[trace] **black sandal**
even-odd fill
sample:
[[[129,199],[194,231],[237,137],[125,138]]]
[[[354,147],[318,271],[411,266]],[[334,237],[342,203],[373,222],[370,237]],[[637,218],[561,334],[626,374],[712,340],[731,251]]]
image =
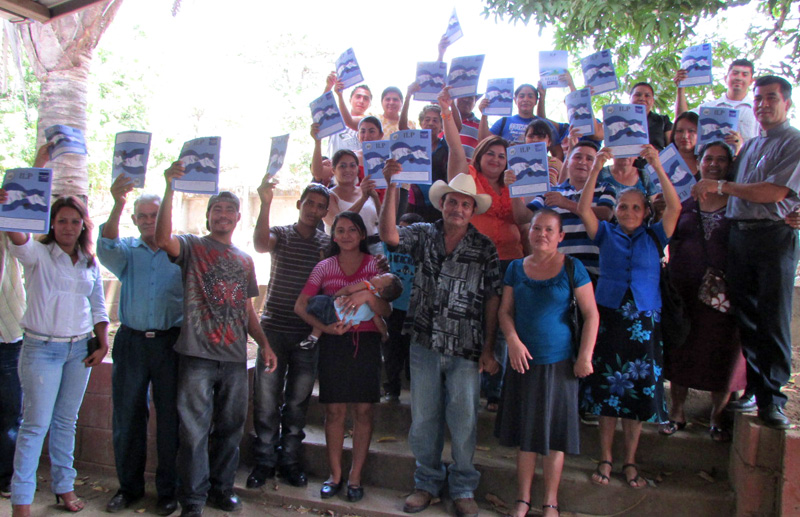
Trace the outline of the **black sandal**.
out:
[[[671,436],[677,432],[685,429],[687,425],[687,422],[679,422],[671,420],[665,424],[661,424],[659,427],[659,434],[667,436]]]
[[[613,462],[605,460],[600,460],[594,473],[601,479],[597,482],[594,477],[591,478],[591,482],[596,485],[605,486],[609,484],[610,480],[609,476],[605,475],[600,471],[600,467],[605,464],[608,464],[610,468],[609,473],[613,470]]]
[[[545,504],[547,505],[542,505],[543,514],[547,508],[551,508],[556,510],[558,515],[560,516],[560,512],[559,507],[558,505],[553,505]]]
[[[641,489],[647,487],[647,480],[639,475],[638,466],[633,463],[629,463],[622,466],[622,473],[628,486],[633,489]],[[633,468],[636,470],[636,474],[633,478],[628,478],[625,473],[626,468]],[[640,481],[645,483],[640,485]]]

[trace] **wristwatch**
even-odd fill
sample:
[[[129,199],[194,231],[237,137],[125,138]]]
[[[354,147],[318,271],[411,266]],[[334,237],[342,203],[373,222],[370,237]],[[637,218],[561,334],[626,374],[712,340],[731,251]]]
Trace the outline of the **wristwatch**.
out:
[[[719,195],[723,195],[722,189],[724,184],[728,182],[725,180],[718,180],[717,185],[717,194]]]

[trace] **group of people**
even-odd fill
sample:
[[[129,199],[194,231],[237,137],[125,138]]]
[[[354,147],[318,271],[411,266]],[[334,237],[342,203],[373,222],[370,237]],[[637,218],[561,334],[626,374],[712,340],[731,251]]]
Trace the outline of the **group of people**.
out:
[[[253,259],[231,243],[240,216],[240,200],[229,191],[210,197],[206,212],[208,235],[172,235],[172,181],[185,173],[180,160],[167,168],[165,196],[141,195],[133,204],[133,222],[140,236],[120,238],[118,225],[134,183],[121,175],[110,188],[115,204],[93,247],[92,226],[84,202],[69,196],[53,203],[50,232],[39,240],[18,232],[1,233],[3,309],[0,313],[3,361],[20,365],[16,389],[4,378],[4,408],[18,405],[2,434],[3,485],[9,485],[14,517],[30,516],[39,456],[48,429],[54,491],[66,510],[81,511],[84,503],[75,496],[72,460],[77,415],[92,366],[100,364],[108,349],[108,325],[98,261],[121,280],[120,325],[113,344],[113,442],[120,489],[107,504],[107,511],[120,512],[143,497],[149,397],[157,413],[157,513],[201,516],[206,504],[231,512],[242,507],[233,485],[247,408],[246,342],[250,335],[260,347],[254,379],[254,465],[245,486],[256,489],[277,475],[296,487],[308,484],[301,453],[307,409],[316,380],[324,409],[329,476],[319,489],[322,499],[344,494],[353,503],[365,497],[362,474],[371,441],[374,405],[381,400],[382,362],[387,372],[382,396],[396,402],[406,364],[410,375],[412,422],[408,442],[416,461],[415,488],[402,505],[406,513],[423,512],[446,488],[459,516],[478,515],[475,493],[481,476],[474,464],[481,390],[496,413],[496,434],[501,444],[518,448],[516,517],[529,512],[536,461],[541,455],[544,467],[543,516],[559,515],[558,488],[566,454],[579,454],[579,411],[598,417],[601,451],[592,482],[606,486],[613,474],[615,428],[621,419],[624,443],[621,476],[631,489],[646,487],[635,459],[643,422],[657,423],[665,436],[681,431],[688,421],[684,405],[689,388],[712,392],[711,439],[730,440],[724,409],[755,410],[766,425],[784,430],[790,424],[783,412],[791,359],[791,293],[798,256],[800,132],[788,124],[792,86],[776,75],[757,78],[752,99],[753,63],[737,59],[727,72],[728,92],[720,102],[752,115],[760,128],[750,134],[748,125],[695,153],[698,120],[679,89],[676,123],[653,113],[653,88],[644,82],[633,87],[630,102],[647,106],[651,142],[637,158],[614,158],[612,148],[601,147],[602,131],[589,139],[533,111],[545,91],[523,84],[514,94],[519,113],[490,125],[472,114],[478,98],[451,99],[448,87],[419,114],[419,127],[432,131],[432,185],[406,185],[391,181],[403,168],[392,158],[383,167],[386,190],[364,175],[360,145],[410,127],[408,101],[418,86],[383,91],[381,116],[367,115],[372,95],[365,85],[354,88],[349,111],[334,74],[327,84],[337,92],[349,132],[331,137],[329,161],[317,139],[311,163],[314,179],[297,200],[298,222],[281,227],[269,224],[275,184],[266,177],[257,190],[261,204],[253,236],[255,251],[271,254],[270,281],[260,322],[252,304],[258,288]],[[509,145],[545,141],[550,151],[551,191],[529,199],[510,197]],[[692,326],[685,344],[665,351],[662,337],[660,275],[667,245],[670,273],[688,308]],[[699,180],[682,204],[657,154],[672,141]],[[731,308],[705,304],[697,296],[710,269],[725,277]],[[352,463],[345,472],[343,449],[348,405],[354,414]],[[453,461],[446,467],[442,457],[447,425]],[[641,168],[646,163],[655,170],[661,193]],[[671,380],[671,410],[667,409],[664,380]],[[25,269],[27,305],[22,287],[20,265]],[[39,152],[36,165],[45,165],[47,152]]]

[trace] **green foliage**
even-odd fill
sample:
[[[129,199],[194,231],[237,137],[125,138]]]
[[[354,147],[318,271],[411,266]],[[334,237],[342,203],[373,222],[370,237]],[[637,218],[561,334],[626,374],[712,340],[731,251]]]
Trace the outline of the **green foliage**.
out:
[[[36,132],[37,110],[40,89],[39,84],[31,69],[27,65],[27,59],[25,63],[25,74],[20,84],[6,92],[0,92],[0,174],[9,168],[26,167],[32,165],[36,152]],[[27,105],[23,93],[23,87],[27,97]]]
[[[681,52],[688,46],[708,41],[714,45],[714,67],[725,70],[730,60],[739,57],[760,58],[766,45],[785,45],[794,49],[779,63],[758,63],[758,69],[779,71],[797,81],[800,61],[800,17],[790,13],[800,2],[784,0],[614,0],[595,2],[580,0],[537,1],[533,0],[486,0],[484,15],[514,22],[535,23],[541,28],[548,26],[555,27],[555,48],[569,51],[575,59],[606,48],[613,51],[618,75],[623,83],[620,91],[595,99],[598,104],[625,99],[631,86],[640,81],[649,81],[655,86],[657,111],[668,112],[675,95],[675,86],[672,80],[679,66]],[[732,40],[731,35],[724,32],[724,23],[720,23],[716,31],[710,34],[698,34],[698,23],[728,14],[732,9],[756,2],[765,18],[752,21],[746,38]],[[711,87],[686,89],[690,105],[705,97]],[[715,96],[721,94],[725,87],[721,83],[713,86]],[[577,60],[575,70],[581,70]]]

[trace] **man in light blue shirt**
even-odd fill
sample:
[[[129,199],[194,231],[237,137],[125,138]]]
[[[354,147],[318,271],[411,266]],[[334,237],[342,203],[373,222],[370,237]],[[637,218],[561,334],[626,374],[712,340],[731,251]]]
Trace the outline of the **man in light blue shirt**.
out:
[[[120,279],[122,285],[119,302],[119,317],[121,324],[114,341],[112,383],[113,405],[113,444],[120,489],[107,504],[107,511],[114,513],[129,507],[144,495],[144,474],[147,448],[148,388],[152,382],[152,396],[157,416],[157,445],[158,465],[156,473],[158,500],[156,511],[160,515],[169,515],[177,509],[176,490],[176,459],[178,444],[177,380],[178,357],[173,347],[178,337],[183,319],[183,291],[180,268],[171,262],[167,253],[155,246],[155,223],[161,200],[159,196],[144,194],[135,201],[132,218],[140,233],[139,237],[119,238],[119,222],[128,194],[133,188],[133,181],[121,174],[111,187],[114,205],[107,222],[101,225],[97,253],[100,262]]]

